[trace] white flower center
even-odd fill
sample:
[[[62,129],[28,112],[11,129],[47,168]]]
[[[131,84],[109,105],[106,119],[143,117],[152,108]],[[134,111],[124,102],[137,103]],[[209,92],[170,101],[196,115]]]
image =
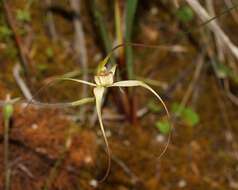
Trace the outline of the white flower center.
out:
[[[95,75],[94,79],[96,84],[100,86],[108,86],[113,84],[113,74],[112,72],[104,71],[102,72],[98,73],[100,74]]]

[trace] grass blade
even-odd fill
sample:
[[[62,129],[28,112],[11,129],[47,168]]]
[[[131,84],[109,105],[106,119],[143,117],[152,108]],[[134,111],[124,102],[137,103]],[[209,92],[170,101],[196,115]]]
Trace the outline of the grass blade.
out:
[[[3,108],[4,127],[4,155],[5,177],[4,186],[5,184],[5,190],[9,190],[10,189],[11,175],[11,171],[9,161],[9,136],[10,120],[13,114],[14,109],[12,104],[7,103]],[[10,96],[7,96],[7,100],[10,100]]]
[[[133,24],[138,0],[128,0],[126,4],[126,22],[125,39],[126,43],[130,43],[132,34]],[[128,77],[129,79],[133,78],[133,54],[132,47],[130,46],[126,46],[126,61]]]
[[[98,27],[101,39],[103,43],[104,48],[106,53],[109,53],[112,48],[112,40],[110,38],[109,30],[107,29],[106,24],[99,9],[97,5],[96,0],[92,0],[91,3],[92,10],[94,18],[96,22],[97,27]],[[116,63],[114,58],[112,56],[112,59],[109,61],[114,65]]]

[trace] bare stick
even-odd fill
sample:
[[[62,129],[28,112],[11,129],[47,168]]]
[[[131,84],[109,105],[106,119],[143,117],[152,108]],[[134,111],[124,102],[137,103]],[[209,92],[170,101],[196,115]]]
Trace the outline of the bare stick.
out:
[[[10,188],[10,183],[11,171],[9,161],[9,133],[10,121],[11,115],[7,115],[11,113],[5,113],[4,115],[3,113],[4,119],[4,158],[5,174],[5,190],[9,190]],[[9,101],[10,99],[10,95],[8,94],[6,98],[6,101]],[[6,106],[5,108],[5,112],[8,112]],[[7,106],[9,105],[4,105]]]
[[[231,10],[231,15],[236,23],[238,24],[238,12],[234,10],[232,12]],[[224,0],[225,3],[227,7],[231,7],[234,6],[233,0]]]
[[[199,78],[199,77],[201,73],[204,62],[204,58],[202,54],[198,59],[196,67],[193,78],[186,92],[185,93],[185,94],[181,102],[182,107],[183,106],[187,106],[186,105],[194,89],[194,87]]]
[[[238,50],[237,46],[234,45],[229,38],[220,27],[215,20],[210,21],[207,25],[211,31],[217,34],[221,40],[224,46],[229,49],[234,56],[238,59]],[[208,13],[201,5],[199,2],[200,1],[192,0],[186,0],[186,2],[190,5],[200,18],[204,22],[212,18]]]
[[[136,174],[127,166],[125,162],[124,162],[116,156],[114,155],[112,155],[112,160],[121,167],[126,174],[131,177],[132,181],[135,183],[139,181],[138,175],[137,177]]]
[[[224,62],[225,58],[225,57],[224,53],[225,54],[223,45],[222,44],[222,40],[220,39],[218,34],[216,33],[214,33],[216,45],[217,50],[218,54],[218,58],[220,62]],[[215,15],[215,11],[213,1],[210,0],[206,0],[206,5],[208,10],[210,14],[210,15],[214,17]]]
[[[237,107],[238,105],[238,97],[234,94],[232,93],[230,88],[229,81],[230,80],[225,79],[224,82],[225,92],[227,96],[230,100],[230,101],[236,105]]]
[[[29,72],[28,73],[28,69],[29,63],[28,65],[29,60],[25,53],[25,50],[23,46],[22,47],[22,42],[20,37],[19,36],[18,34],[17,36],[17,32],[14,21],[11,14],[11,11],[7,3],[7,0],[3,0],[3,4],[6,16],[7,21],[9,26],[12,30],[14,35],[16,45],[18,49],[20,58],[21,59],[21,63],[24,69],[25,74],[27,75]]]
[[[73,21],[74,22],[75,34],[75,38],[74,45],[75,51],[77,55],[78,60],[80,63],[82,67],[83,73],[83,80],[87,81],[88,79],[88,61],[86,45],[84,31],[83,33],[83,28],[79,17],[80,13],[80,0],[70,0],[70,3],[71,7],[76,14]],[[87,89],[88,89],[86,85],[83,86],[83,91],[82,96],[85,97],[87,96]],[[81,111],[81,115],[83,119],[83,117],[85,110],[82,109]]]
[[[55,25],[52,12],[49,10],[48,10],[46,14],[47,23],[49,30],[50,35],[52,38],[55,43],[58,39],[58,35],[57,34]],[[50,7],[52,3],[51,0],[45,0],[45,3],[47,7]]]
[[[17,83],[23,94],[28,101],[30,101],[34,98],[33,97],[29,89],[22,78],[21,79],[20,72],[20,65],[18,64],[16,64],[13,69],[13,75]]]

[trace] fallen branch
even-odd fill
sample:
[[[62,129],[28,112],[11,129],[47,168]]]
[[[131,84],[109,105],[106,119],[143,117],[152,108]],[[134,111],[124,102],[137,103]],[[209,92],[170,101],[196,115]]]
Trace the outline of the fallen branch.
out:
[[[16,81],[24,96],[28,101],[32,101],[33,99],[33,97],[29,89],[22,78],[21,79],[20,72],[20,65],[18,64],[16,64],[13,69],[13,75]]]
[[[207,25],[211,31],[215,33],[221,40],[221,41],[225,47],[229,49],[234,56],[238,59],[238,50],[237,46],[234,45],[229,38],[220,27],[215,20],[213,20],[208,23],[207,24]],[[200,1],[190,0],[186,0],[186,1],[193,9],[197,14],[202,21],[205,22],[213,18],[213,17],[210,16],[207,11],[203,8],[199,2]]]
[[[231,15],[236,23],[238,24],[238,12],[234,10],[232,12],[231,10]],[[227,7],[230,7],[235,6],[233,2],[233,0],[224,0],[225,3]]]
[[[28,69],[29,65],[29,58],[26,56],[24,47],[22,45],[22,41],[18,34],[17,33],[16,24],[15,24],[11,14],[11,11],[7,3],[7,0],[3,0],[3,5],[6,16],[7,21],[9,26],[13,32],[15,40],[16,45],[18,49],[19,54],[21,61],[21,63],[24,69],[25,74],[28,75],[29,73]]]
[[[53,41],[56,42],[58,39],[58,34],[57,34],[55,25],[53,15],[51,11],[49,11],[51,10],[47,11],[46,16],[47,25],[49,30],[50,36],[51,36]],[[45,0],[45,3],[47,7],[50,7],[52,3],[51,0]]]
[[[225,58],[225,54],[224,49],[222,42],[222,41],[217,33],[214,33],[215,38],[215,42],[218,56],[218,60],[221,62],[224,62]],[[209,14],[213,17],[215,16],[215,13],[214,2],[210,0],[206,0],[206,3]]]
[[[75,36],[74,47],[77,57],[77,58],[81,65],[84,72],[83,75],[83,80],[87,81],[88,79],[88,61],[86,45],[85,38],[86,40],[83,29],[82,24],[79,17],[80,13],[80,0],[70,0],[70,4],[76,16],[74,16],[73,20],[75,31]],[[82,97],[86,97],[87,95],[87,89],[88,89],[86,85],[84,85],[83,88]],[[84,115],[85,109],[81,109],[81,111],[80,115],[84,118]]]
[[[238,106],[238,97],[234,94],[232,93],[230,87],[229,80],[225,79],[224,82],[225,92],[227,96],[230,100],[231,102],[237,106]]]

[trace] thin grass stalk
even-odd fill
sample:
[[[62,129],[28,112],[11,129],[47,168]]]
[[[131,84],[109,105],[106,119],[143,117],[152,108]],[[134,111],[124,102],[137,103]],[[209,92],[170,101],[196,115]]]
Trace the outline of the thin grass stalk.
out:
[[[15,42],[16,46],[18,49],[18,53],[21,61],[20,62],[23,68],[23,71],[26,77],[29,79],[29,72],[30,60],[28,56],[27,56],[25,52],[25,48],[23,46],[22,40],[18,34],[16,26],[16,22],[15,24],[12,14],[11,15],[12,11],[9,6],[7,0],[2,0],[4,10],[6,19],[8,25],[11,29],[13,32]]]
[[[10,175],[9,158],[9,123],[10,123],[8,119],[4,119],[4,158],[5,174],[5,190],[9,190],[10,188]]]
[[[54,181],[59,173],[59,169],[60,167],[63,163],[68,151],[70,148],[72,141],[72,136],[74,132],[75,131],[71,129],[73,128],[70,128],[66,137],[63,149],[59,156],[59,157],[54,164],[52,169],[50,171],[49,177],[48,177],[44,187],[43,190],[50,190],[54,182]]]
[[[106,54],[110,53],[110,52],[112,48],[112,40],[110,39],[110,35],[109,31],[106,26],[106,24],[104,20],[96,2],[96,0],[91,0],[90,3],[90,4],[92,11],[94,19],[99,30],[99,34],[102,41],[104,50],[106,53]],[[97,114],[95,110],[93,116],[91,120],[91,125],[92,125],[96,122],[97,116]],[[114,55],[109,61],[111,65],[117,64],[116,63],[116,61]],[[104,100],[103,101],[104,103]]]
[[[46,20],[48,27],[50,35],[54,43],[55,42],[58,40],[58,35],[57,33],[55,24],[53,15],[51,11],[47,11],[46,16]],[[45,0],[45,3],[47,7],[50,7],[52,4],[51,0]]]
[[[125,42],[130,44],[131,40],[133,28],[133,25],[135,17],[136,10],[138,1],[136,0],[131,0],[126,2],[125,23]],[[134,77],[134,70],[133,57],[133,53],[132,46],[126,46],[125,50],[126,52],[126,62],[128,79],[133,79]],[[136,96],[133,96],[133,95],[132,91],[129,91],[130,112],[130,119],[131,123],[135,126],[139,125],[138,124],[136,113]]]
[[[10,178],[11,172],[9,162],[9,134],[10,120],[12,116],[13,112],[13,108],[12,104],[8,103],[6,103],[3,108],[3,112],[4,126],[4,163],[5,169],[4,167],[5,172],[5,176],[4,180],[5,190],[10,190]],[[7,102],[10,101],[10,96],[8,95],[6,99]]]
[[[126,2],[126,20],[125,38],[126,43],[130,43],[131,41],[133,25],[134,20],[136,11],[137,5],[138,0],[130,0]],[[126,61],[128,77],[130,79],[134,78],[133,77],[133,69],[134,65],[133,64],[133,54],[132,47],[130,46],[126,46]]]
[[[110,39],[110,35],[109,31],[106,26],[106,24],[104,20],[96,2],[96,0],[92,0],[91,4],[92,4],[91,6],[94,18],[96,22],[96,24],[99,30],[99,34],[101,39],[103,43],[104,49],[107,55],[109,53],[112,48],[112,40]],[[112,65],[116,63],[115,59],[113,56],[110,60],[110,62]]]
[[[47,190],[51,189],[51,187],[59,172],[59,168],[62,164],[66,155],[66,152],[68,152],[64,149],[55,163],[53,167],[50,172],[50,174],[44,187],[43,190]]]
[[[116,39],[117,45],[119,44],[123,44],[124,36],[123,27],[124,25],[122,17],[122,8],[120,2],[120,0],[115,0],[114,3],[114,13],[115,23]],[[120,95],[118,96],[114,96],[115,101],[120,111],[121,110],[125,114],[129,121],[130,119],[130,106],[129,102],[128,89],[127,90],[126,88],[125,93],[120,93]],[[125,53],[124,48],[119,48],[118,51],[118,64],[119,70],[118,77],[116,78],[120,78],[126,80],[128,79],[126,64],[125,59]],[[117,90],[113,90],[114,93],[116,93],[119,91]]]
[[[119,1],[121,0],[115,0],[114,10],[115,14],[115,23],[116,37],[117,45],[123,43],[123,33],[122,24],[121,17],[122,17],[120,5]],[[125,49],[121,48],[119,50],[119,58],[123,57],[124,55],[124,50]]]

